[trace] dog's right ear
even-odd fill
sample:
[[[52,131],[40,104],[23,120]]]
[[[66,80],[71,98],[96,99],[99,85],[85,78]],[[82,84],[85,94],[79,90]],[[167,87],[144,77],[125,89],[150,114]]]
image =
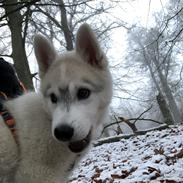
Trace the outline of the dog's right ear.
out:
[[[55,59],[57,55],[55,50],[53,46],[48,39],[43,36],[39,34],[35,36],[34,41],[34,46],[35,56],[36,56],[39,67],[39,72],[40,78],[42,78],[51,64]]]
[[[76,52],[80,55],[83,60],[84,61],[94,67],[102,69],[106,67],[107,65],[106,59],[104,54],[100,47],[99,43],[94,33],[88,24],[84,23],[85,24],[82,24],[78,30],[76,37]]]

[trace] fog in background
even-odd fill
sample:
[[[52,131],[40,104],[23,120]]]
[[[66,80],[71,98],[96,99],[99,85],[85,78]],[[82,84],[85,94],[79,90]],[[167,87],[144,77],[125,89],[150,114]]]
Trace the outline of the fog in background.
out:
[[[162,124],[172,124],[181,123],[183,116],[183,86],[182,75],[183,65],[182,56],[183,10],[183,2],[175,0],[108,0],[104,1],[98,0],[52,0],[54,1],[44,0],[21,1],[15,0],[4,0],[0,2],[0,55],[7,61],[14,63],[16,69],[19,77],[28,89],[33,89],[37,90],[39,86],[38,68],[34,56],[32,43],[35,34],[40,33],[48,37],[52,42],[60,53],[64,51],[73,49],[75,42],[75,34],[78,28],[82,23],[86,22],[91,25],[108,57],[110,67],[113,77],[114,96],[110,109],[110,119],[105,123],[109,126],[104,129],[104,135],[111,135],[148,128]],[[116,123],[113,125],[109,124]]]

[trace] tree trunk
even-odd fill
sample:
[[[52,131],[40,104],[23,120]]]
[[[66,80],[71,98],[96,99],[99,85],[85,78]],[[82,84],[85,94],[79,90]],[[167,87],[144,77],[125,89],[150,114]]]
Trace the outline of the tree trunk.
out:
[[[27,89],[33,89],[33,84],[29,66],[25,50],[25,47],[22,34],[22,20],[23,22],[22,14],[21,16],[19,9],[18,11],[14,11],[18,8],[18,0],[5,0],[3,3],[5,11],[7,15],[8,21],[8,25],[10,29],[11,34],[12,48],[12,57],[14,62],[15,68],[17,72],[19,78],[24,84]],[[14,4],[12,5],[9,4]]]
[[[156,97],[157,102],[159,106],[161,112],[163,116],[165,121],[164,122],[169,125],[173,125],[173,119],[170,111],[166,102],[166,101],[161,93],[159,93]]]
[[[66,49],[69,51],[73,50],[73,44],[72,35],[68,25],[67,16],[66,10],[65,7],[63,0],[56,0],[59,1],[60,5],[59,7],[61,12],[60,11],[61,15],[61,20],[62,30],[64,34],[64,36],[66,43]]]
[[[153,63],[154,63],[157,69],[157,70],[161,84],[162,88],[163,91],[166,96],[170,110],[171,112],[175,123],[178,123],[182,121],[180,112],[178,108],[174,98],[172,94],[171,90],[168,84],[166,77],[165,77],[160,69],[159,65],[161,64],[155,59],[153,59]]]
[[[172,124],[174,124],[175,121],[171,113],[168,105],[165,98],[162,94],[162,91],[157,81],[151,65],[149,62],[150,61],[146,58],[146,54],[144,51],[143,55],[144,54],[145,61],[149,69],[151,76],[152,79],[159,93],[156,99],[157,99],[157,102],[159,106],[161,112],[165,120],[165,124],[166,122],[169,126],[170,122]]]

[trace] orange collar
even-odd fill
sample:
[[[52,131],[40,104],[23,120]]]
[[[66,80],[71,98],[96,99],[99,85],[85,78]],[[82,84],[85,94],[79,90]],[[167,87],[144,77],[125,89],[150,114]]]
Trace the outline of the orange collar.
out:
[[[16,124],[14,119],[10,113],[9,113],[7,109],[4,108],[0,113],[0,114],[4,120],[5,123],[12,133],[13,136],[16,142],[17,144],[18,142],[17,133]]]
[[[0,91],[0,114],[4,120],[4,121],[7,126],[11,131],[14,138],[17,144],[19,144],[18,142],[16,124],[15,120],[9,112],[4,106],[4,104],[3,106],[4,101],[8,100],[8,99],[7,95],[3,92]],[[26,93],[27,91],[22,82],[19,81],[20,86],[22,89],[22,91]]]
[[[0,112],[0,114],[4,120],[4,121],[7,126],[11,131],[14,138],[17,143],[18,143],[17,133],[16,124],[14,119],[7,109],[5,108],[3,104],[1,105],[3,106]],[[2,98],[7,99],[6,95],[2,92],[0,92],[1,97],[4,97]]]

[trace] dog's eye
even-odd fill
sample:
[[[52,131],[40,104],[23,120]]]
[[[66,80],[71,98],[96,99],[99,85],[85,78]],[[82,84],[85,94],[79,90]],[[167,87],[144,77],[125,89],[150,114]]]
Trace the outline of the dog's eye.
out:
[[[58,100],[56,95],[53,93],[50,94],[50,99],[52,103],[57,103]]]
[[[80,88],[78,91],[77,96],[78,100],[82,100],[86,99],[90,96],[91,92],[89,89],[85,88]]]

